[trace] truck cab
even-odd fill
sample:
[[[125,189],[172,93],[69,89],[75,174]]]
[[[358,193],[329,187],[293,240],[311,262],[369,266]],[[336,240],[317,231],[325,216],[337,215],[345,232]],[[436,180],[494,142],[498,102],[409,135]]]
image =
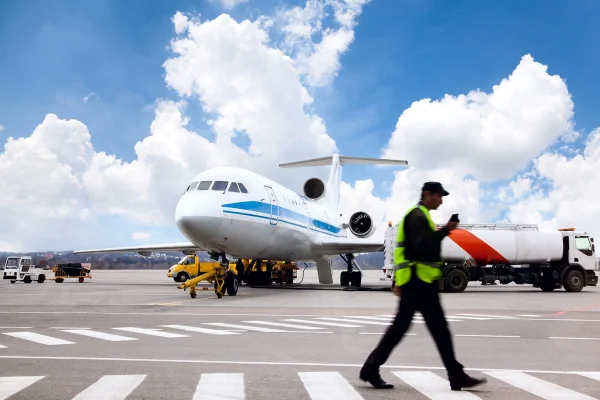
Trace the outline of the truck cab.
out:
[[[207,272],[220,264],[218,261],[214,261],[200,262],[198,255],[186,255],[178,263],[170,267],[167,273],[167,276],[177,282],[183,282],[196,277],[203,273]]]
[[[31,256],[14,256],[10,257],[7,257],[4,268],[3,279],[6,280],[10,280],[11,284],[17,281],[22,281],[25,283],[30,283],[34,280],[38,280],[38,283],[43,283],[45,280],[44,270],[33,265],[32,258]]]

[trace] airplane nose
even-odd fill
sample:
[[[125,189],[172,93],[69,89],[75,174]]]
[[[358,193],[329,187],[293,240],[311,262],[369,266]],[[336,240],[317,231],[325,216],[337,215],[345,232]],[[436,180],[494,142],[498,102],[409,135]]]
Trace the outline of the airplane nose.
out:
[[[178,202],[175,215],[176,223],[179,229],[188,239],[205,240],[214,236],[219,230],[222,220],[222,211],[218,203],[206,201],[210,199],[203,199],[201,193],[186,193]]]

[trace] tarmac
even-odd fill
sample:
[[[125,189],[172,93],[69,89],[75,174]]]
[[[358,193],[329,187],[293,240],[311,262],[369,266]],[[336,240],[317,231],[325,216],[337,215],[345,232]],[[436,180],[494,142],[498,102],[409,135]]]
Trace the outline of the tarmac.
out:
[[[161,399],[248,400],[273,398],[306,400],[415,399],[451,400],[456,399],[562,399],[579,400],[600,399],[600,288],[586,288],[580,293],[568,293],[563,290],[547,293],[530,286],[511,285],[482,286],[474,281],[464,293],[440,294],[454,339],[455,353],[470,375],[488,377],[488,384],[471,391],[451,392],[446,373],[434,343],[420,314],[416,315],[408,333],[381,369],[383,378],[396,385],[392,390],[376,390],[358,379],[358,371],[395,314],[399,299],[388,290],[388,283],[379,282],[382,271],[364,271],[363,290],[345,290],[339,286],[339,271],[335,271],[333,285],[318,285],[315,270],[299,271],[298,284],[260,288],[241,286],[237,295],[218,298],[207,284],[194,300],[162,271],[92,271],[93,278],[82,283],[70,279],[63,283],[0,283],[0,399]]]

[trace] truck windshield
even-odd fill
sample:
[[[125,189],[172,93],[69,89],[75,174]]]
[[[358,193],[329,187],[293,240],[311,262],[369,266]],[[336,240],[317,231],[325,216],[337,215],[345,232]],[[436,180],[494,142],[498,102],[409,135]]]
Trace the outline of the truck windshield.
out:
[[[183,258],[176,264],[181,265],[189,265],[194,263],[194,258],[188,256]]]
[[[18,265],[18,258],[7,258],[6,262],[6,266],[8,267],[12,266],[17,267]]]

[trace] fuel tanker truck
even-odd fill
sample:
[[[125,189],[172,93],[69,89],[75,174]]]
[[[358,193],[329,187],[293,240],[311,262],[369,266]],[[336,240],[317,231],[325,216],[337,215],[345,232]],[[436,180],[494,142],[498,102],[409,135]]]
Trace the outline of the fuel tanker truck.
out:
[[[469,282],[479,281],[483,285],[496,285],[496,281],[502,284],[528,284],[546,291],[551,291],[562,288],[569,292],[579,292],[586,286],[596,286],[599,278],[594,271],[598,270],[594,241],[587,233],[570,228],[551,230],[540,230],[535,224],[460,224],[442,241],[443,277],[440,281],[440,289],[449,292],[464,292]],[[384,275],[383,281],[390,281],[394,285],[394,268],[393,255],[396,231],[396,226],[389,223],[385,236]]]

